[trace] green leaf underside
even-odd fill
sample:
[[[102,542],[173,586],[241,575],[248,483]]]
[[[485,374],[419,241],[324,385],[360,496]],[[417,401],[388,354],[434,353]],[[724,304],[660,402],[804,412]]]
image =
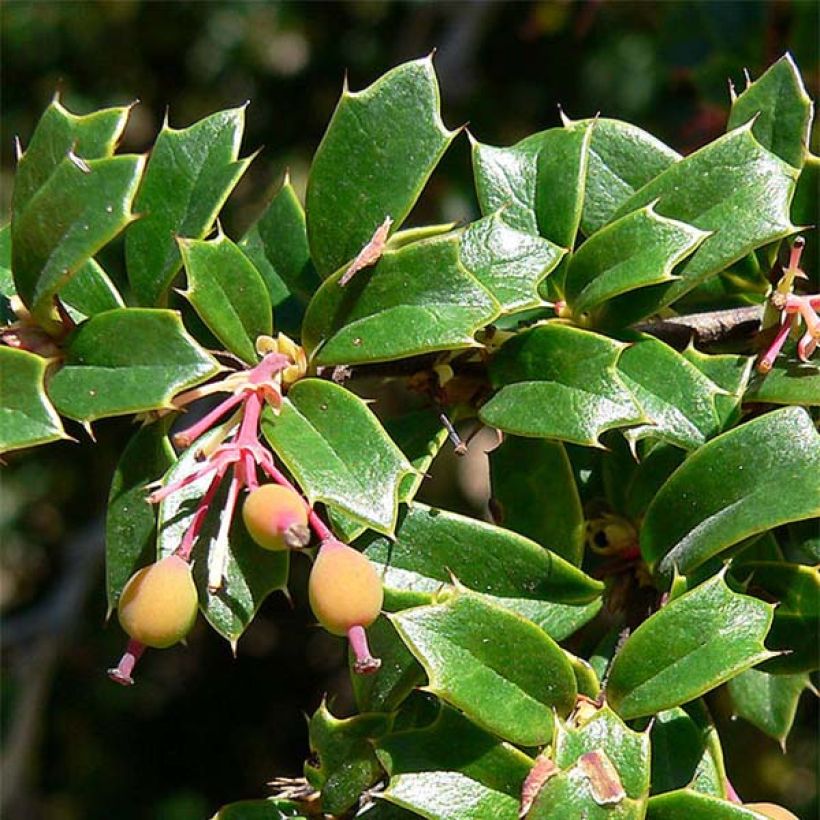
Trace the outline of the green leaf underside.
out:
[[[480,728],[454,709],[442,703],[438,716],[434,722],[422,728],[391,733],[377,742],[377,756],[391,777],[414,773],[457,772],[492,790],[517,798],[520,793],[522,783],[532,767],[533,761],[528,755]]]
[[[489,454],[494,515],[499,516],[498,523],[548,548],[572,564],[580,565],[583,554],[585,535],[585,522],[573,471],[563,444],[544,440],[525,439],[507,435],[502,444]]]
[[[77,420],[88,422],[101,418],[169,407],[174,395],[207,379],[217,371],[218,365],[187,333],[177,313],[165,310],[130,308],[122,308],[98,314],[80,326],[68,341],[66,362],[49,383],[49,395],[61,413]]]
[[[754,372],[744,397],[744,401],[768,404],[820,406],[820,361],[816,358],[804,363],[797,357],[796,343],[790,340],[784,347],[783,353],[776,359],[773,369],[766,375]]]
[[[665,218],[656,213],[652,204],[625,215],[603,228],[582,244],[570,260],[567,272],[565,289],[567,302],[576,315],[590,311],[602,302],[626,292],[673,279],[673,268],[688,256],[707,238],[708,234],[682,222]]]
[[[752,133],[761,144],[795,168],[802,168],[806,155],[813,112],[813,104],[806,91],[798,69],[790,54],[786,54],[769,68],[757,81],[749,83],[744,91],[733,100],[727,130],[733,129],[753,120]]]
[[[519,334],[505,344],[491,362],[490,374],[493,385],[502,389],[480,410],[480,418],[487,424],[517,435],[558,439],[580,444],[597,445],[599,436],[608,429],[647,422],[618,374],[616,363],[625,346],[600,335],[558,323],[549,323]]]
[[[731,592],[720,574],[675,599],[644,621],[627,640],[612,664],[607,687],[607,702],[625,719],[646,716],[693,700],[739,673],[771,656],[762,643],[772,622],[772,606],[754,598]]]
[[[184,293],[204,322],[225,347],[249,364],[257,362],[255,343],[257,336],[272,334],[272,307],[265,283],[253,264],[236,244],[221,233],[212,241],[180,240],[179,245],[189,287]]]
[[[298,333],[305,308],[321,281],[312,264],[308,245],[304,211],[290,181],[287,177],[282,186],[273,198],[264,212],[239,242],[239,246],[253,263],[265,282],[276,317],[276,327],[293,336]]]
[[[350,364],[391,360],[428,352],[477,346],[472,334],[498,316],[499,308],[497,301],[462,265],[459,252],[460,238],[456,233],[417,242],[394,251],[386,251],[375,266],[361,270],[343,288],[337,283],[344,271],[339,271],[327,280],[310,303],[305,317],[302,340],[318,365]]]
[[[469,225],[463,235],[461,247],[461,262],[499,302],[503,314],[540,306],[544,303],[538,292],[538,286],[547,275],[556,268],[565,253],[564,249],[543,238],[522,232],[505,224],[503,210]]]
[[[655,437],[688,450],[695,449],[720,431],[721,423],[716,407],[716,398],[726,392],[709,379],[683,356],[661,341],[648,336],[642,336],[623,352],[618,362],[619,373],[636,400],[652,423],[627,430],[624,435],[632,442],[647,437]]]
[[[361,92],[352,93],[345,88],[312,163],[306,196],[307,230],[313,260],[320,274],[327,276],[355,257],[387,216],[393,217],[393,231],[398,229],[411,210],[427,180],[456,133],[446,130],[440,116],[438,87],[431,58],[406,63],[390,71]]]
[[[52,307],[52,298],[86,262],[134,219],[131,207],[143,169],[144,157],[132,155],[83,160],[78,164],[67,156],[54,168],[48,178],[21,210],[16,211],[12,225],[12,263],[17,291],[23,301],[39,319],[48,320]]]
[[[265,437],[304,491],[312,504],[320,501],[337,508],[365,525],[389,535],[394,529],[398,508],[398,491],[403,477],[413,471],[406,458],[389,438],[379,422],[363,401],[346,389],[330,382],[305,378],[291,388],[278,416],[268,411],[263,415],[262,430]]]
[[[683,789],[649,798],[646,820],[768,820],[764,815],[735,803],[709,795],[702,794],[690,789]]]
[[[757,248],[789,235],[794,229],[788,215],[798,172],[761,146],[751,133],[750,126],[743,126],[718,139],[670,167],[627,200],[613,216],[613,220],[656,201],[655,210],[659,215],[685,223],[711,234],[676,272],[678,279],[674,282],[635,292],[610,303],[609,316],[622,325],[635,321],[673,302],[695,287]],[[741,221],[736,217],[739,212],[745,216]]]
[[[228,560],[223,589],[214,596],[207,591],[208,557],[213,547],[226,497],[228,480],[225,479],[210,506],[192,554],[194,580],[198,591],[201,611],[213,628],[234,645],[250,623],[264,600],[271,592],[286,588],[289,566],[289,553],[285,551],[269,551],[261,548],[249,537],[239,514],[235,515],[230,529]],[[198,503],[208,488],[214,474],[209,474],[170,495],[160,503],[158,515],[157,556],[162,559],[177,549],[196,512]],[[219,432],[215,430],[199,439],[186,450],[165,477],[164,485],[178,481],[198,468],[197,453],[212,442]],[[242,502],[241,496],[237,510]]]
[[[464,590],[456,593],[443,604],[419,607],[390,615],[391,621],[429,676],[429,689],[451,705],[461,710],[476,724],[513,743],[530,746],[546,743],[552,735],[552,709],[565,716],[574,704],[576,693],[575,677],[566,655],[539,627],[473,593]]]
[[[157,422],[141,427],[131,439],[119,459],[110,488],[106,520],[106,586],[109,612],[116,608],[123,587],[134,572],[154,561],[156,552],[156,507],[147,502],[147,485],[163,476],[177,460],[167,435],[172,416]]]
[[[517,820],[519,799],[488,788],[466,776],[456,772],[439,772],[404,773],[391,779],[389,786],[383,795],[384,799],[397,806],[412,810],[428,820],[485,820],[491,817],[495,820]]]
[[[45,386],[45,376],[48,365],[48,360],[29,352],[4,346],[0,346],[0,434],[0,453],[67,438],[60,419],[46,395]]]
[[[134,207],[142,216],[126,233],[126,262],[133,291],[140,304],[148,306],[163,304],[166,293],[182,263],[175,237],[202,239],[210,230],[223,204],[253,158],[238,159],[244,124],[244,106],[215,113],[184,129],[174,129],[165,123],[155,142]]]
[[[766,734],[784,745],[793,724],[799,699],[803,691],[811,686],[807,674],[782,675],[766,673],[757,669],[750,669],[728,682],[728,687],[732,702],[734,714],[745,719]]]
[[[703,446],[677,469],[660,490],[648,509],[641,529],[640,542],[644,558],[666,575],[675,567],[687,574],[710,558],[743,539],[779,525],[820,515],[820,483],[813,479],[820,471],[820,439],[807,412],[800,408],[783,408],[759,417],[717,437]]]

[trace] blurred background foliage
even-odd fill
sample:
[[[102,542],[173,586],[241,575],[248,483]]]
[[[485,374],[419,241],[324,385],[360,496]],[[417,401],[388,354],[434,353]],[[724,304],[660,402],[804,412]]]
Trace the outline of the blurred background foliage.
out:
[[[213,111],[249,101],[244,154],[264,147],[222,214],[226,231],[236,238],[254,220],[288,168],[300,188],[347,73],[352,89],[360,89],[393,65],[436,49],[445,121],[451,128],[466,122],[481,141],[504,145],[559,121],[558,106],[575,119],[600,113],[633,121],[681,151],[691,151],[724,131],[728,108],[727,78],[742,87],[744,66],[756,77],[787,49],[793,52],[815,100],[820,90],[818,3],[814,2],[493,2],[157,2],[102,0],[95,2],[6,2],[1,6],[2,66],[0,213],[7,218],[13,178],[15,135],[25,144],[55,89],[76,113],[138,99],[122,148],[147,151],[167,111],[171,125],[182,127]],[[200,623],[184,649],[150,653],[141,665],[139,685],[127,691],[110,684],[103,671],[117,659],[124,639],[115,624],[106,629],[101,531],[110,476],[131,426],[115,419],[97,425],[95,448],[81,429],[73,429],[78,441],[8,457],[0,500],[0,602],[4,623],[0,724],[3,772],[0,812],[5,818],[161,818],[171,820],[208,817],[222,802],[265,794],[265,783],[277,775],[298,775],[308,750],[305,719],[328,690],[338,714],[351,708],[342,642],[312,627],[305,600],[306,561],[294,560],[293,607],[282,595],[272,597],[241,641],[234,660],[227,645]],[[730,776],[744,799],[780,801],[806,818],[817,816],[817,700],[804,698],[787,754],[743,721],[732,722],[720,692],[711,702],[723,734]],[[470,218],[475,214],[467,139],[461,139],[448,153],[411,219],[419,223]],[[487,499],[486,458],[478,445],[466,461],[444,454],[421,498],[457,510],[483,516]]]

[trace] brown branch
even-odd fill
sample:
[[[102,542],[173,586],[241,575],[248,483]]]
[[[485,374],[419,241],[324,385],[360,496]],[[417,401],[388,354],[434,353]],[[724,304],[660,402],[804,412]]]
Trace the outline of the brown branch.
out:
[[[704,346],[727,342],[750,340],[758,332],[763,314],[763,305],[751,306],[714,311],[645,322],[635,325],[634,329],[651,335],[678,349],[684,349],[691,340],[694,344]]]

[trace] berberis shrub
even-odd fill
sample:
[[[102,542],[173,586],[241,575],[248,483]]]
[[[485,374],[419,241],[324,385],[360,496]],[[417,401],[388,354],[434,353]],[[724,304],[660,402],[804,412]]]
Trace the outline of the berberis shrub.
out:
[[[290,561],[314,560],[309,596],[318,621],[348,642],[357,714],[341,717],[322,704],[309,723],[312,756],[303,781],[269,798],[227,806],[221,817],[511,818],[751,818],[786,816],[771,804],[744,805],[727,777],[704,695],[725,683],[735,712],[783,743],[818,660],[820,441],[816,428],[820,299],[805,274],[816,265],[818,158],[808,150],[813,106],[788,54],[732,98],[726,133],[685,158],[633,124],[605,118],[570,120],[503,148],[443,125],[433,62],[425,58],[396,67],[362,92],[344,90],[310,169],[304,208],[288,178],[244,237],[228,237],[216,217],[253,158],[239,158],[245,108],[222,111],[179,131],[164,124],[148,157],[116,153],[129,107],[75,116],[55,98],[19,155],[10,224],[2,229],[2,452],[65,439],[64,418],[84,425],[129,414],[139,422],[113,476],[107,519],[107,597],[131,637],[111,679],[132,685],[141,653],[184,638],[198,610],[217,633],[235,645],[268,595],[287,588]],[[441,448],[467,449],[455,427],[498,430],[498,446],[489,453],[493,524],[414,501]],[[479,218],[468,224],[404,225],[449,144],[469,137]],[[95,257],[122,235],[128,288],[121,294]],[[378,380],[403,396],[389,417],[364,399]]]

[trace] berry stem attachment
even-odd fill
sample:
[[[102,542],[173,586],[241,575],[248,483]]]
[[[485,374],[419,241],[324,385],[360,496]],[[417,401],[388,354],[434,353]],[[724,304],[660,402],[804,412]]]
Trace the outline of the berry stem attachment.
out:
[[[132,639],[128,641],[125,652],[116,667],[108,670],[108,674],[109,678],[120,685],[129,686],[134,684],[132,674],[136,664],[144,652],[145,646],[138,641]]]
[[[351,650],[353,651],[355,659],[353,669],[356,674],[365,675],[375,674],[381,666],[381,660],[373,657],[369,647],[365,630],[363,626],[359,625],[355,625],[350,628],[347,634]]]

